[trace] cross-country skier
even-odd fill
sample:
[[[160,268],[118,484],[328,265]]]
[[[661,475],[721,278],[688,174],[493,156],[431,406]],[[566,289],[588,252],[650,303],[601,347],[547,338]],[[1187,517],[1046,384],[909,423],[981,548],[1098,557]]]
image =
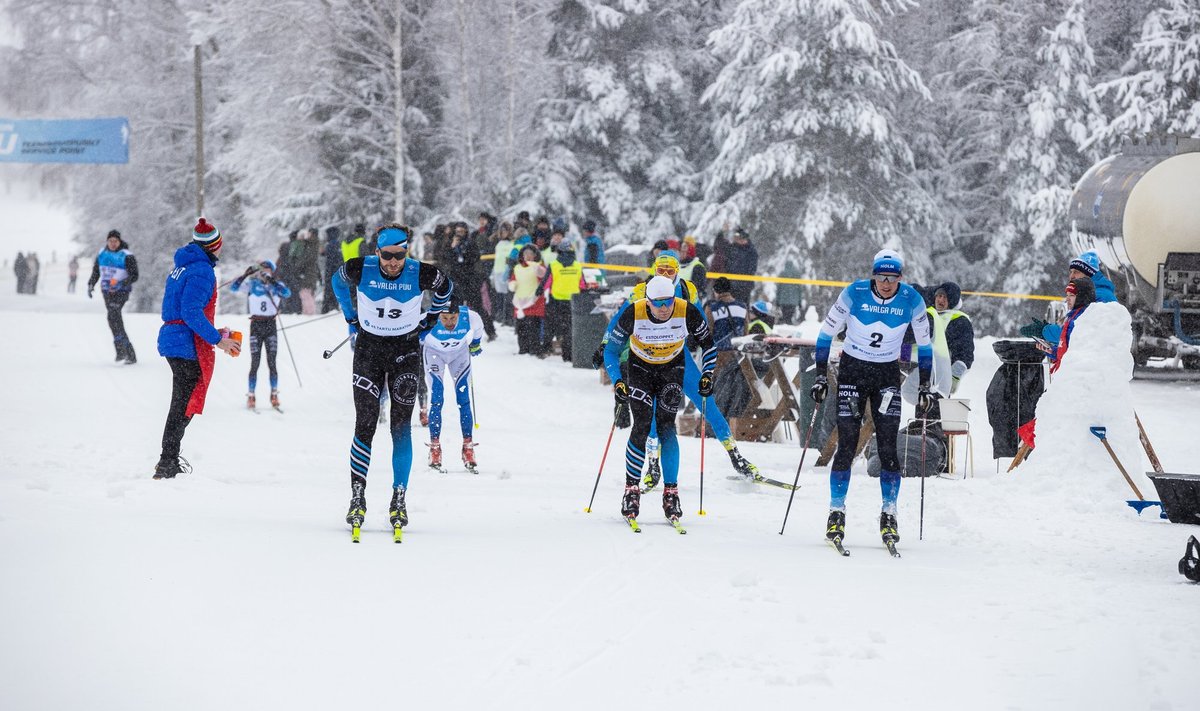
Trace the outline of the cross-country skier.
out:
[[[844,535],[845,502],[864,409],[870,406],[881,463],[882,509],[880,519],[881,536],[890,549],[899,539],[895,510],[901,478],[896,446],[901,410],[899,355],[905,332],[911,323],[918,347],[919,386],[917,407],[919,414],[927,411],[933,402],[929,385],[932,356],[929,322],[922,297],[910,285],[901,283],[903,262],[896,252],[884,249],[874,256],[871,279],[857,280],[843,290],[824,321],[816,343],[816,378],[809,394],[816,403],[822,403],[828,391],[827,367],[832,339],[845,329],[844,345],[839,364],[837,403],[838,444],[830,475],[831,500],[826,535],[838,547]]]
[[[467,306],[452,303],[447,311],[441,313],[430,329],[421,333],[424,367],[431,386],[431,408],[429,412],[430,450],[429,467],[444,472],[440,439],[444,393],[443,379],[449,377],[452,382],[459,411],[461,432],[463,437],[462,458],[464,466],[473,473],[477,473],[472,435],[473,425],[470,385],[472,357],[482,354],[481,340],[486,332],[482,318]]]
[[[234,356],[240,351],[240,343],[228,336],[225,330],[218,331],[213,324],[217,294],[214,267],[222,247],[222,238],[216,227],[201,217],[192,234],[192,242],[174,253],[174,268],[167,276],[161,311],[163,323],[158,336],[158,353],[167,359],[173,375],[172,395],[163,433],[161,455],[154,474],[155,479],[174,478],[177,474],[191,471],[190,465],[179,456],[182,438],[192,416],[202,413],[215,362],[214,346]]]
[[[137,262],[118,230],[113,229],[108,232],[105,248],[96,257],[88,284],[87,296],[92,299],[95,286],[99,281],[116,352],[116,362],[136,363],[136,354],[124,328],[122,310],[130,296],[133,283],[137,281],[139,274]]]
[[[712,398],[703,398],[699,392],[700,370],[691,356],[684,358],[684,393],[697,408],[703,408],[706,421],[713,433],[722,443],[735,470],[747,479],[757,479],[761,477],[756,466],[747,460],[739,451],[730,426]],[[654,273],[647,281],[637,285],[631,295],[610,322],[607,334],[593,358],[593,365],[599,368],[603,360],[603,354],[614,327],[623,312],[646,295],[647,283],[655,276],[661,276],[669,280],[675,287],[675,296],[699,307],[697,291],[693,284],[679,277],[679,262],[677,254],[671,250],[664,250],[655,260],[653,267]],[[661,474],[659,459],[653,452],[648,452],[650,461],[645,481],[647,491],[657,485]],[[652,430],[651,436],[652,444],[657,435]]]
[[[346,521],[351,525],[356,542],[366,512],[365,487],[380,407],[381,388],[390,388],[393,484],[393,494],[389,515],[398,542],[401,528],[408,523],[405,500],[412,460],[411,418],[421,376],[419,330],[428,315],[445,311],[454,287],[446,275],[436,267],[408,258],[409,228],[395,223],[381,226],[375,233],[376,250],[372,256],[349,258],[335,275],[334,290],[352,335],[358,334],[353,361],[353,398],[356,412],[355,429],[350,451],[351,499]],[[421,305],[424,290],[434,292],[428,312]],[[356,289],[356,298],[351,298],[351,289]]]
[[[683,401],[685,363],[692,360],[686,346],[688,338],[693,338],[701,345],[703,366],[698,381],[698,392],[707,398],[712,392],[716,353],[710,329],[702,312],[690,302],[676,296],[676,285],[667,277],[655,276],[647,284],[644,297],[623,310],[609,335],[604,354],[605,367],[613,383],[618,408],[628,403],[633,421],[626,451],[626,483],[621,512],[635,527],[640,505],[640,477],[652,421],[656,423],[660,446],[664,483],[663,510],[667,518],[677,525],[682,514],[678,492],[679,447],[675,430],[675,417]],[[620,356],[628,343],[629,349],[627,381],[622,375]]]
[[[270,402],[272,407],[278,409],[280,405],[278,394],[278,374],[276,362],[278,343],[277,314],[282,300],[290,296],[292,292],[284,283],[274,278],[276,267],[269,259],[250,267],[243,274],[231,283],[231,292],[246,292],[250,325],[249,343],[251,358],[248,380],[247,409],[255,410],[256,404],[256,386],[262,351],[265,344],[270,383]]]

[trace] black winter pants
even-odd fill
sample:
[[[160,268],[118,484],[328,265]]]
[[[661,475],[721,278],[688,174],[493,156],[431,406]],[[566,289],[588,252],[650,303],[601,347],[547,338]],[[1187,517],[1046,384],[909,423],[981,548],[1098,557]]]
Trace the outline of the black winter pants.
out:
[[[123,349],[129,341],[123,323],[122,309],[129,299],[130,292],[126,291],[102,292],[107,312],[107,320],[119,355],[124,355]]]
[[[902,400],[900,393],[901,376],[898,362],[876,363],[857,359],[842,353],[838,374],[837,412],[838,446],[831,468],[835,471],[849,471],[857,448],[865,406],[870,407],[882,470],[896,472],[901,471],[896,448]]]
[[[570,362],[571,358],[572,341],[571,334],[572,321],[571,300],[558,300],[551,298],[546,301],[546,331],[545,344],[548,348],[551,341],[554,337],[558,337],[562,350],[562,360]]]
[[[161,460],[174,461],[180,453],[181,441],[191,418],[185,415],[187,405],[200,378],[200,368],[198,360],[168,357],[167,361],[172,370],[173,380],[172,394],[163,434]]]

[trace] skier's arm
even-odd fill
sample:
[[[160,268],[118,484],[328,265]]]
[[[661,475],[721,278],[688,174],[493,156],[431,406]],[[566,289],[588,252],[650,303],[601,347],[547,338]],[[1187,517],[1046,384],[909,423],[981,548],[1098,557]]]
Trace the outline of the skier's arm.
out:
[[[332,281],[333,291],[345,318],[349,322],[357,319],[357,309],[351,295],[351,284],[356,284],[360,281],[363,267],[363,258],[357,257],[349,259],[336,271]]]
[[[139,272],[136,258],[131,254],[126,253],[125,268],[128,275],[126,279],[126,283],[127,287],[131,288],[133,283],[137,281],[139,277]]]
[[[434,314],[446,311],[452,293],[454,289],[454,285],[447,275],[437,267],[425,263],[421,263],[418,281],[420,290],[431,290],[433,294],[430,308],[428,312]]]
[[[834,303],[822,324],[816,343],[815,356],[816,370],[817,374],[822,375],[826,373],[833,338],[842,331],[851,311],[852,305],[848,287],[845,288]]]
[[[482,352],[481,341],[485,335],[485,331],[481,317],[473,310],[468,311],[471,335],[471,340],[469,344],[469,350],[473,355],[477,355]]]
[[[280,281],[275,281],[271,286],[276,296],[280,298],[287,298],[291,296],[292,292],[290,288],[284,283]]]
[[[701,361],[701,371],[709,374],[715,369],[717,358],[717,353],[714,342],[712,332],[704,315],[695,305],[689,305],[686,317],[688,333],[696,340],[702,350]]]
[[[627,343],[633,328],[634,312],[632,308],[624,308],[615,319],[611,330],[608,335],[604,351],[604,366],[611,380],[615,383],[622,379],[620,363],[620,356]]]
[[[99,256],[94,260],[91,275],[87,283],[89,290],[94,288],[94,286],[99,282],[100,275]]]

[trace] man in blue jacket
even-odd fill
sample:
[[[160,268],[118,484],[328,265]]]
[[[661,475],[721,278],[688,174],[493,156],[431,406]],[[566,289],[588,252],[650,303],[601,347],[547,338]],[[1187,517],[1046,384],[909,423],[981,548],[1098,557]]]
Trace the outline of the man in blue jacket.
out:
[[[167,359],[173,374],[172,396],[164,428],[160,460],[155,468],[154,479],[173,479],[177,474],[191,471],[190,464],[179,456],[182,436],[193,415],[202,413],[215,359],[213,345],[233,356],[239,352],[241,345],[213,325],[217,293],[214,266],[223,245],[218,229],[201,217],[192,234],[192,242],[174,252],[174,268],[167,276],[161,311],[163,323],[158,336],[158,353]]]
[[[120,232],[114,229],[108,232],[105,249],[100,252],[94,262],[92,273],[88,282],[88,297],[92,299],[95,286],[99,281],[116,350],[116,362],[136,363],[136,356],[123,324],[122,310],[129,298],[133,284],[139,276],[136,260],[121,237]]]

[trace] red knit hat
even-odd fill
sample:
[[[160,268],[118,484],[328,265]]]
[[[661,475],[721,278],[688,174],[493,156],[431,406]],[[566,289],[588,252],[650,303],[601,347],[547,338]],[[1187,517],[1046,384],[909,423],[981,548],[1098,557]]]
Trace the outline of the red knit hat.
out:
[[[215,226],[206,221],[204,217],[200,217],[198,222],[193,231],[192,239],[211,254],[216,252],[221,247],[222,243],[220,232]]]

